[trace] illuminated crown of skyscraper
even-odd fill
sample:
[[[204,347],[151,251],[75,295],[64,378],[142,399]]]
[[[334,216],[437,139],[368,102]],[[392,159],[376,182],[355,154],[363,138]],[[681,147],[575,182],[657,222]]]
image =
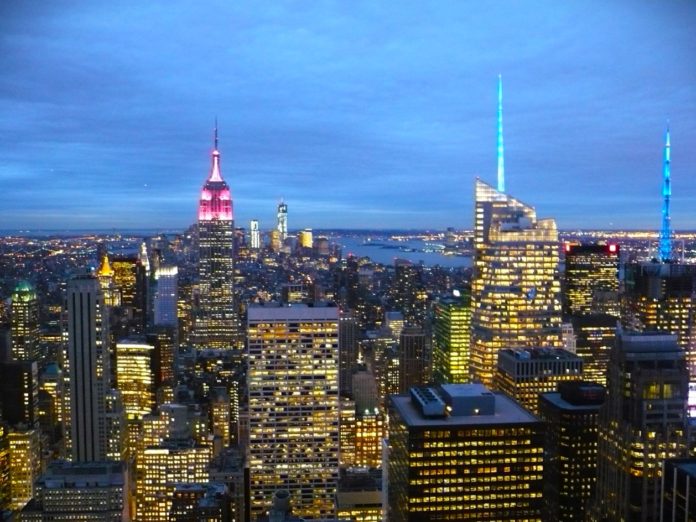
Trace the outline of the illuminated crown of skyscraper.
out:
[[[199,204],[198,217],[199,221],[209,221],[218,220],[231,221],[233,216],[231,194],[229,187],[222,177],[220,169],[220,153],[218,149],[218,133],[216,124],[214,139],[214,148],[212,154],[212,163],[210,173],[202,189]]]

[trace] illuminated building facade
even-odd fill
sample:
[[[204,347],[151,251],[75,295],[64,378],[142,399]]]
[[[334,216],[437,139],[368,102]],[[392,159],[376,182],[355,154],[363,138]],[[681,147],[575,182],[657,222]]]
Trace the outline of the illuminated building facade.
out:
[[[138,420],[153,411],[155,404],[155,395],[153,363],[154,346],[146,342],[144,338],[133,337],[121,340],[116,344],[116,369],[115,376],[117,389],[121,392],[123,405],[127,420]]]
[[[250,221],[250,245],[251,249],[255,250],[259,250],[261,247],[261,236],[259,226],[259,221],[255,219]]]
[[[654,263],[629,264],[625,266],[625,290],[622,296],[622,323],[627,328],[645,332],[656,331],[676,335],[678,344],[686,351],[687,364],[691,377],[691,383],[696,385],[696,351],[693,347],[693,331],[696,289],[696,265],[691,265],[672,263]]]
[[[298,247],[306,249],[311,249],[313,245],[313,234],[311,229],[305,229],[300,231],[298,235]]]
[[[154,273],[155,289],[153,302],[154,316],[154,326],[163,326],[178,327],[177,307],[178,299],[178,267],[164,265],[157,268]]]
[[[248,310],[248,414],[249,431],[248,460],[251,479],[250,490],[252,515],[259,515],[267,510],[274,491],[286,488],[291,494],[294,514],[314,518],[333,516],[338,477],[339,440],[338,333],[339,313],[336,307],[316,302],[313,306],[300,304],[251,306]]]
[[[389,417],[388,500],[390,522],[425,522],[439,520],[521,520],[542,522],[542,512],[544,427],[542,422],[503,394],[492,393],[481,384],[449,384],[438,387],[413,387],[407,395],[392,396]]]
[[[8,440],[10,463],[9,472],[11,491],[11,509],[16,511],[21,509],[34,497],[34,482],[40,474],[41,466],[40,432],[36,429],[17,429],[9,432]]]
[[[280,233],[276,228],[270,232],[270,247],[273,252],[279,252],[281,248],[282,244]]]
[[[629,334],[621,333],[611,356],[608,379],[608,397],[599,417],[598,475],[595,506],[595,519],[649,521],[658,520],[662,493],[661,484],[662,461],[668,458],[682,458],[687,456],[689,448],[687,437],[688,425],[687,412],[688,374],[684,350],[679,346],[676,336],[660,334]]]
[[[194,335],[195,345],[199,348],[211,348],[232,349],[237,345],[238,323],[235,305],[234,288],[234,251],[233,238],[234,232],[233,207],[230,188],[221,176],[220,167],[220,154],[218,150],[216,129],[215,145],[212,155],[212,165],[210,173],[202,189],[198,210],[199,274],[200,304],[195,316]]]
[[[100,265],[96,272],[97,277],[104,296],[104,301],[106,306],[120,306],[121,302],[121,298],[120,291],[117,290],[114,284],[114,277],[115,273],[109,261],[108,254],[104,253],[101,259]]]
[[[473,377],[490,386],[495,372],[498,351],[505,348],[545,346],[560,346],[561,308],[558,270],[559,252],[558,233],[554,219],[537,219],[535,209],[477,179],[475,189],[474,270],[472,282],[472,337],[471,366]]]
[[[278,206],[277,211],[277,223],[276,230],[277,230],[280,243],[283,244],[288,236],[288,208],[286,203],[281,200]]]
[[[406,393],[410,387],[420,385],[425,383],[427,379],[426,373],[427,369],[426,358],[426,336],[422,328],[418,327],[406,327],[401,331],[399,346],[399,393]]]
[[[571,317],[576,343],[576,349],[575,353],[583,359],[583,379],[593,382],[606,386],[607,375],[609,364],[610,354],[615,342],[618,319],[614,315],[604,314],[591,314]]]
[[[340,397],[339,440],[339,449],[340,447],[339,462],[341,468],[351,468],[356,466],[355,443],[356,418],[354,401],[345,397]]]
[[[38,361],[41,357],[39,346],[39,307],[37,294],[31,285],[24,280],[17,285],[11,297],[12,302],[11,327],[11,348],[13,359],[23,361]]]
[[[10,509],[9,508],[12,498],[11,494],[10,473],[9,433],[9,429],[7,425],[0,423],[0,510]]]
[[[188,441],[171,441],[163,443],[157,447],[146,448],[143,453],[141,465],[142,475],[141,487],[137,508],[137,520],[144,522],[168,522],[171,508],[173,495],[177,484],[188,483],[207,483],[209,479],[208,467],[212,458],[212,447],[195,445]]]
[[[125,315],[128,332],[139,334],[143,333],[147,325],[148,282],[147,271],[139,256],[113,258],[111,265],[113,272],[113,284],[120,296],[120,305]]]
[[[539,416],[546,424],[544,483],[545,520],[561,521],[583,520],[587,505],[594,494],[597,474],[598,418],[600,408],[606,397],[606,390],[602,385],[586,382],[564,382],[559,384],[559,391],[541,394],[539,401]]]
[[[574,244],[566,243],[564,247],[565,257],[565,272],[564,313],[569,315],[606,314],[619,318],[619,276],[620,248],[618,244]]]
[[[109,388],[110,370],[108,319],[99,282],[93,276],[85,275],[76,277],[69,281],[67,294],[68,330],[67,351],[64,358],[64,403],[63,407],[64,433],[67,454],[75,461],[84,462],[88,461],[107,460],[106,421],[106,394]]]
[[[497,371],[493,381],[495,389],[503,392],[517,401],[528,410],[536,414],[538,413],[538,406],[539,394],[555,391],[559,383],[566,381],[580,381],[583,377],[583,359],[563,349],[555,348],[521,348],[519,349],[504,349],[498,352],[498,360]]]
[[[433,380],[438,383],[465,383],[469,381],[471,332],[471,295],[469,290],[459,291],[459,295],[441,299],[436,302],[434,310],[433,341]]]
[[[355,417],[355,466],[373,468],[380,468],[382,464],[382,442],[386,434],[386,420],[384,415],[381,411],[376,407],[371,410],[367,409],[362,411],[357,410]]]
[[[20,522],[67,522],[84,521],[117,522],[130,519],[126,497],[127,488],[123,463],[105,462],[75,463],[71,462],[53,461],[36,482],[36,493],[34,499],[18,514]]]

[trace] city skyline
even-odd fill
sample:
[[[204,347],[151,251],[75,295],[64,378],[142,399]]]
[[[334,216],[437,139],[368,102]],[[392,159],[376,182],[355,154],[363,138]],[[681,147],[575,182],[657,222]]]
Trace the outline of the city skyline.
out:
[[[282,197],[288,204],[289,228],[472,228],[474,178],[493,183],[496,177],[496,81],[503,76],[507,192],[523,200],[534,200],[539,217],[554,217],[561,228],[659,229],[663,137],[668,118],[672,135],[672,227],[677,230],[696,229],[696,218],[687,212],[696,197],[696,151],[688,145],[696,140],[696,92],[692,88],[696,74],[689,51],[696,43],[689,29],[696,17],[695,5],[677,1],[656,5],[645,2],[601,4],[601,8],[540,2],[532,8],[509,5],[465,7],[458,3],[393,6],[327,4],[308,10],[286,2],[259,10],[250,5],[210,4],[210,8],[127,3],[118,12],[113,6],[81,4],[62,11],[57,3],[34,13],[16,1],[0,6],[0,28],[6,37],[0,44],[0,179],[5,187],[0,198],[2,228],[183,228],[195,222],[197,192],[207,173],[214,117],[220,120],[220,148],[235,207],[235,220],[241,227],[258,218],[263,230],[272,227],[275,206]]]

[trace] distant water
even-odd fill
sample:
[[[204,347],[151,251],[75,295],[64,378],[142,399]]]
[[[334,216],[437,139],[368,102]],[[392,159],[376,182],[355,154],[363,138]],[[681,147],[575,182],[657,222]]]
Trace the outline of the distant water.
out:
[[[438,265],[449,268],[472,267],[472,258],[463,256],[448,256],[435,252],[425,252],[419,251],[427,247],[426,243],[420,240],[414,240],[403,242],[391,242],[384,239],[374,239],[373,243],[385,244],[392,248],[385,248],[375,245],[364,244],[364,238],[358,237],[348,237],[342,236],[331,239],[342,246],[343,257],[347,257],[350,254],[360,257],[368,257],[375,262],[387,265],[393,264],[395,259],[406,259],[415,264],[422,262],[427,266],[433,266]],[[404,251],[400,248],[417,250],[414,252]]]

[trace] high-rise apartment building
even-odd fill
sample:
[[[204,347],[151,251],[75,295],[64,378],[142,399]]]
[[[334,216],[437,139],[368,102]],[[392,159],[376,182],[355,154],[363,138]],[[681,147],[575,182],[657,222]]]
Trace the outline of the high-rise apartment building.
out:
[[[544,434],[542,422],[503,394],[493,393],[481,384],[449,384],[436,387],[414,387],[405,395],[392,396],[389,417],[388,500],[390,522],[425,522],[439,520],[515,520],[542,521],[543,460]]]
[[[471,295],[469,290],[457,290],[455,295],[438,300],[435,304],[434,313],[433,338],[433,380],[438,383],[465,383],[469,381],[471,332]]]
[[[585,380],[601,384],[606,387],[607,374],[611,350],[615,343],[618,317],[608,314],[573,315],[571,319],[576,345],[575,353],[583,359],[583,376]]]
[[[564,313],[569,315],[606,314],[619,318],[619,275],[620,249],[619,245],[614,243],[604,244],[576,244],[566,243],[564,247],[565,257],[565,272]]]
[[[153,299],[154,323],[155,326],[167,326],[177,328],[178,326],[177,306],[178,302],[178,267],[163,265],[154,270],[155,291]]]
[[[235,347],[238,339],[238,320],[235,307],[234,286],[234,253],[233,238],[234,232],[233,207],[230,188],[221,176],[220,163],[216,128],[215,145],[212,154],[212,165],[210,173],[201,191],[198,213],[199,275],[200,303],[195,315],[194,334],[195,345],[199,348],[214,348],[231,349]]]
[[[358,359],[358,342],[360,330],[356,314],[351,310],[341,310],[339,324],[339,368],[340,372],[339,376],[340,390],[341,395],[350,397],[352,394],[352,370]]]
[[[281,200],[278,205],[277,212],[277,224],[276,229],[278,233],[279,240],[282,245],[288,236],[288,208],[286,203]]]
[[[524,407],[532,413],[538,414],[538,403],[540,394],[555,391],[559,383],[567,381],[580,381],[583,377],[583,360],[578,356],[560,348],[522,348],[517,349],[504,349],[498,352],[497,372],[494,378],[494,385],[495,389],[503,392],[520,403]]]
[[[488,385],[492,384],[499,349],[507,348],[546,346],[560,346],[561,308],[558,268],[560,248],[555,220],[549,219],[537,219],[535,209],[477,179],[475,189],[474,273],[472,281],[472,338],[471,365],[473,376]]]
[[[21,509],[34,497],[34,481],[38,478],[41,468],[41,453],[40,434],[38,429],[19,429],[10,431],[8,438],[8,442],[10,462],[9,472],[11,496],[11,509],[16,511]]]
[[[608,398],[599,414],[598,478],[594,506],[596,520],[626,520],[644,522],[660,520],[659,512],[662,493],[661,474],[663,461],[668,458],[681,458],[687,456],[689,448],[687,436],[688,428],[687,410],[688,376],[684,350],[679,346],[676,336],[660,334],[632,334],[620,333],[611,356],[608,379]]]
[[[36,292],[28,282],[24,281],[18,284],[14,290],[11,297],[12,302],[11,315],[11,350],[14,360],[31,361],[38,361],[41,357],[39,349],[39,311],[38,298]]]
[[[81,462],[103,460],[107,459],[106,423],[105,398],[109,388],[110,370],[110,360],[108,346],[108,320],[101,290],[97,279],[89,275],[77,276],[69,281],[67,293],[68,331],[67,351],[64,358],[65,400],[63,411],[67,455],[71,456],[72,460]]]
[[[418,327],[404,327],[400,335],[399,348],[399,393],[405,393],[413,386],[423,385],[427,380],[426,339],[426,335],[422,328]]]
[[[300,516],[315,518],[333,515],[338,478],[339,432],[339,362],[338,339],[339,310],[334,306],[316,303],[312,306],[302,304],[282,305],[272,304],[252,306],[248,309],[248,405],[249,429],[248,458],[250,477],[251,513],[256,516],[266,511],[275,490],[287,489],[292,497],[293,511]]]
[[[259,221],[255,219],[250,221],[250,246],[252,250],[259,250],[261,247],[261,236],[259,226]]]
[[[594,494],[597,474],[598,418],[600,408],[606,397],[605,387],[594,383],[573,381],[559,383],[557,392],[542,393],[539,400],[539,416],[546,424],[545,460],[544,469],[544,487],[545,515],[546,520],[561,521],[583,520],[590,501]]]

